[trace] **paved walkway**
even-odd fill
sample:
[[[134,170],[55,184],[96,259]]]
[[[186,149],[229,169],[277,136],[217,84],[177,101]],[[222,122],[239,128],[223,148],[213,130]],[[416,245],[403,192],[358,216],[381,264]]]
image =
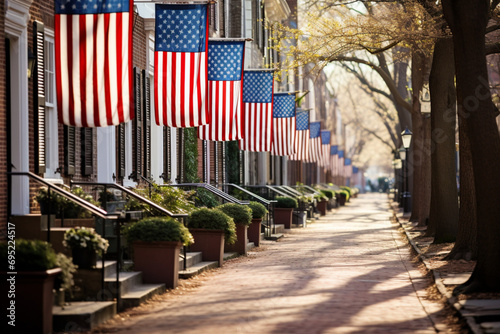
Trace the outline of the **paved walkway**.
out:
[[[409,261],[409,252],[404,241],[391,223],[386,194],[367,194],[310,225],[305,229],[294,229],[280,242],[265,244],[265,251],[255,253],[247,259],[227,264],[194,291],[168,299],[161,307],[148,314],[137,316],[125,322],[118,332],[128,333],[323,333],[436,333],[436,326],[440,328],[439,317],[427,315],[438,311],[441,307],[439,303],[425,300],[425,288],[429,282]]]

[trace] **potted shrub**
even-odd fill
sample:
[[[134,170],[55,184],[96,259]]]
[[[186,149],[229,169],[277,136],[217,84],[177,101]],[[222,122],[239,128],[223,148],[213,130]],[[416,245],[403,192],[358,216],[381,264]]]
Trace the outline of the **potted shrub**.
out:
[[[180,250],[182,245],[187,246],[193,243],[193,237],[189,231],[181,222],[169,217],[150,217],[131,224],[126,228],[125,233],[128,242],[133,248],[134,269],[142,272],[145,283],[165,283],[167,288],[176,288],[178,283],[179,269],[179,260]]]
[[[286,229],[291,229],[293,211],[297,206],[297,202],[294,198],[286,197],[276,197],[277,203],[275,204],[274,213],[275,224],[283,224]]]
[[[248,206],[252,211],[252,222],[248,228],[248,237],[249,241],[254,243],[256,247],[260,246],[261,229],[261,225],[263,218],[268,212],[265,206],[260,203],[253,201],[251,201]]]
[[[235,243],[231,244],[226,244],[225,249],[229,251],[237,252],[242,255],[246,255],[247,251],[248,238],[247,237],[247,230],[252,221],[252,211],[248,206],[234,203],[227,203],[216,207],[216,208],[232,218],[236,226],[236,239]]]
[[[328,198],[324,195],[323,195],[318,194],[313,197],[316,199],[317,203],[317,208],[321,216],[325,216],[326,214]]]
[[[334,207],[334,192],[331,190],[324,189],[320,189],[320,192],[328,198],[327,207],[328,210],[332,210]]]
[[[301,226],[306,227],[307,219],[307,212],[310,206],[310,197],[303,195],[298,198],[298,207],[294,210],[293,215],[293,223],[297,226]]]
[[[197,251],[202,252],[203,261],[218,261],[219,266],[223,264],[224,246],[224,242],[231,244],[235,242],[236,238],[236,228],[233,219],[220,210],[204,208],[200,208],[191,212],[188,218],[188,226],[189,230],[193,236],[195,243],[190,247],[191,251]]]
[[[336,191],[336,195],[337,201],[338,202],[340,206],[344,206],[347,200],[348,195],[347,191],[343,190],[339,190],[341,191]]]
[[[81,269],[91,269],[95,267],[97,258],[97,255],[102,256],[106,251],[109,245],[108,241],[95,232],[94,228],[76,227],[65,232],[64,236],[63,245],[71,250],[74,263]]]
[[[7,298],[3,298],[3,309],[7,311],[7,323],[15,325],[15,331],[21,333],[52,333],[52,311],[54,298],[53,293],[54,280],[61,271],[57,266],[56,255],[50,244],[39,240],[30,240],[16,239],[15,244],[15,253],[12,241],[0,243],[0,257],[3,279],[0,285]],[[7,274],[10,272],[17,272],[17,274]],[[11,257],[15,254],[15,258]]]

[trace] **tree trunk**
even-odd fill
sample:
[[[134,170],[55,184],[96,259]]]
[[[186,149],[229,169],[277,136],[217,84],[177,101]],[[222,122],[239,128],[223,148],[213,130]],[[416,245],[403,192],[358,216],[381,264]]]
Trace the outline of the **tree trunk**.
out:
[[[471,162],[472,158],[469,140],[467,134],[463,120],[459,119],[459,123],[460,171],[460,200],[459,217],[457,238],[453,248],[445,259],[452,260],[464,259],[467,260],[477,260],[477,232],[476,209],[474,181],[473,169]]]
[[[477,231],[478,251],[477,262],[471,278],[464,284],[456,288],[455,293],[468,293],[481,291],[488,292],[500,291],[500,211],[498,203],[498,195],[500,187],[500,137],[495,120],[494,107],[490,94],[485,52],[485,32],[488,19],[489,1],[449,0],[443,0],[444,15],[452,30],[454,43],[458,105],[459,116],[465,123],[471,146],[477,208]]]
[[[435,226],[434,243],[454,242],[456,237],[458,222],[458,195],[456,182],[455,151],[456,105],[456,94],[454,80],[455,69],[453,63],[453,43],[452,38],[438,40],[435,44],[433,59],[429,83],[431,99],[431,122],[432,144],[431,159],[432,163],[431,182],[431,201],[429,225]]]

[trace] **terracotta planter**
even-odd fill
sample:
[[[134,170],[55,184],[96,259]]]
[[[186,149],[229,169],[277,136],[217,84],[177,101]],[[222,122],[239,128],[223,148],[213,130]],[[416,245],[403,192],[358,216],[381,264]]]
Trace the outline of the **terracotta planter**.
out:
[[[195,243],[190,246],[190,250],[194,252],[202,252],[202,261],[218,261],[219,266],[222,266],[223,262],[224,252],[224,231],[220,230],[200,229],[191,229],[190,227],[189,231],[193,236]]]
[[[236,229],[237,239],[234,244],[225,244],[225,251],[234,252],[236,252],[241,255],[246,255],[247,253],[247,249],[246,251],[248,241],[248,237],[247,229],[248,231],[248,226],[244,224],[236,223]]]
[[[165,283],[167,288],[176,288],[178,284],[179,268],[179,257],[182,244],[181,242],[166,241],[152,242],[145,242],[137,241],[133,243],[134,255],[134,269],[142,272],[143,279],[144,283]]]
[[[338,202],[340,206],[344,206],[346,202],[346,195],[344,194],[340,194],[339,197],[337,197]]]
[[[53,287],[56,276],[62,271],[59,267],[45,271],[23,272],[19,271],[16,275],[8,275],[2,272],[2,279],[1,288],[5,293],[3,300],[3,310],[6,310],[6,317],[4,325],[9,322],[15,319],[15,327],[6,326],[3,328],[9,328],[13,330],[17,333],[52,333],[53,326],[52,317],[53,319],[52,311],[54,298],[53,295]],[[13,289],[15,289],[15,298],[5,298],[8,296],[7,292]],[[11,285],[10,278],[14,278],[15,285]],[[12,300],[16,304],[11,304]]]
[[[321,216],[325,216],[326,215],[327,205],[327,201],[325,200],[321,200],[317,205],[318,210]]]
[[[260,247],[261,228],[262,218],[258,218],[260,219],[252,219],[252,223],[248,228],[247,234],[248,232],[248,237],[249,241],[254,243],[256,247]]]
[[[79,269],[91,269],[95,267],[96,265],[97,260],[97,256],[96,252],[92,249],[87,248],[83,248],[81,249],[72,249],[72,253],[73,263],[77,265],[78,265]]]
[[[274,208],[274,214],[275,224],[283,224],[286,229],[290,229],[291,228],[293,212],[293,208]]]

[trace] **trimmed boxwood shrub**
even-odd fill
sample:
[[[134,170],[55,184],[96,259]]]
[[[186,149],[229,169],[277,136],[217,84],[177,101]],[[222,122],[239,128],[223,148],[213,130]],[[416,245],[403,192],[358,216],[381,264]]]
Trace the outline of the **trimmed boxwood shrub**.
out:
[[[169,217],[149,217],[133,223],[127,227],[125,231],[127,239],[130,244],[136,241],[150,242],[161,241],[179,241],[186,246],[192,244],[194,241],[193,237],[189,231],[181,222]]]
[[[219,230],[223,230],[225,235],[225,242],[232,245],[236,240],[236,227],[232,217],[230,217],[223,212],[217,209],[199,208],[190,213],[188,219],[188,226],[191,228],[198,228]]]
[[[275,206],[277,208],[297,208],[298,205],[297,202],[294,198],[286,197],[278,197],[276,198],[277,202]]]
[[[247,225],[251,225],[252,215],[252,210],[248,206],[234,203],[226,203],[215,208],[220,210],[233,219],[235,223]]]
[[[56,254],[51,245],[46,242],[38,240],[33,240],[15,239],[15,269],[18,271],[43,271],[57,267],[57,261]],[[12,250],[7,242],[0,242],[0,262],[1,260],[0,270],[5,271],[13,271],[8,269],[9,263],[8,252]]]
[[[252,211],[252,218],[254,219],[258,219],[262,218],[266,215],[268,211],[264,205],[260,203],[253,201],[251,201],[248,206]]]
[[[334,195],[334,192],[332,190],[320,189],[320,192],[324,195],[330,199],[332,199]]]

